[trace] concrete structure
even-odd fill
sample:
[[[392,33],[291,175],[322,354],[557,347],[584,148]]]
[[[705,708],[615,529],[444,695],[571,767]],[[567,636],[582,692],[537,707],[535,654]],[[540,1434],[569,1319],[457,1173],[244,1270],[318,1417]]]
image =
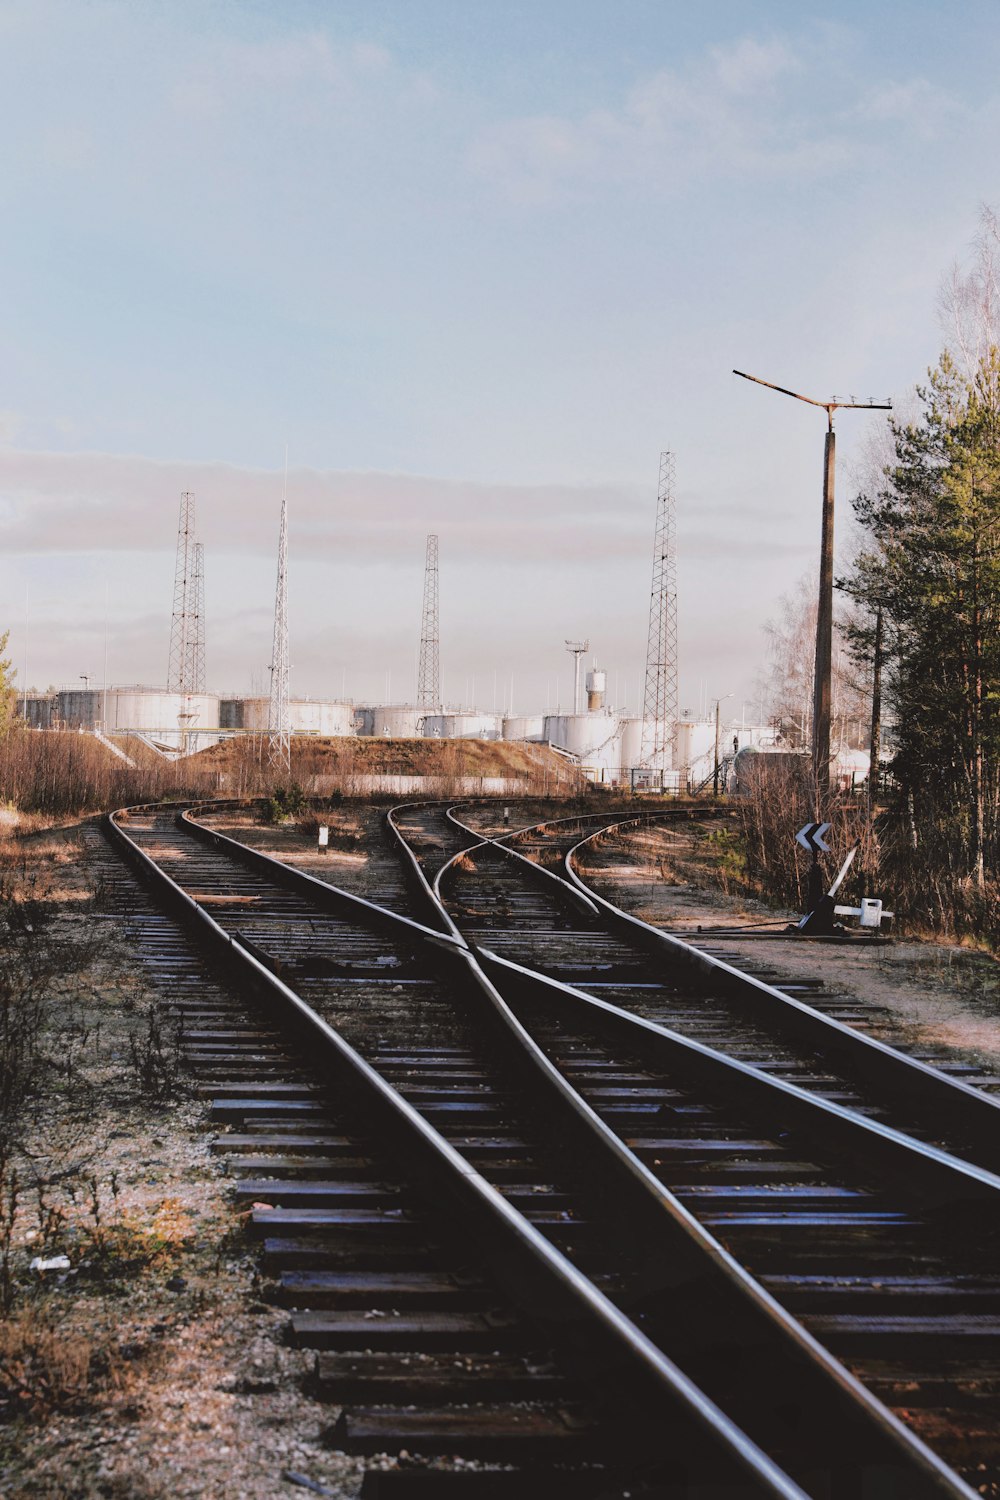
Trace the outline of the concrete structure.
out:
[[[425,737],[456,738],[470,738],[496,740],[502,738],[502,718],[496,714],[480,713],[473,709],[449,713],[427,714],[423,721],[422,732]]]
[[[595,668],[588,672],[586,677],[587,707],[588,712],[593,712],[603,708],[606,691],[606,672]]]
[[[320,737],[339,737],[352,735],[355,731],[355,711],[353,705],[344,701],[309,699],[290,699],[287,705],[290,731],[291,735],[310,735]],[[240,698],[225,698],[220,701],[220,727],[230,730],[257,733],[268,733],[270,723],[270,698],[263,696]]]

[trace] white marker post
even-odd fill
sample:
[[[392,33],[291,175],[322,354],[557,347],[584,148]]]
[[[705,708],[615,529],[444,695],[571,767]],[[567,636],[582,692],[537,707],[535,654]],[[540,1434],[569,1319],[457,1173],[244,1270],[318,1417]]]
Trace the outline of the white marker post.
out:
[[[325,854],[327,850],[329,839],[329,827],[325,825],[320,825],[318,831],[318,851]]]

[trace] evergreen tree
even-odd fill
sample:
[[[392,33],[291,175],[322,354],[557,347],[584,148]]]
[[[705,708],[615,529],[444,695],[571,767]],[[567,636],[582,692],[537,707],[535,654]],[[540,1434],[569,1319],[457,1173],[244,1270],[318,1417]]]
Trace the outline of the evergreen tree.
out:
[[[16,673],[12,668],[12,661],[4,656],[10,633],[5,631],[0,637],[0,735],[5,735],[12,726],[16,715],[16,693],[13,684]]]
[[[996,866],[1000,793],[1000,354],[992,347],[969,378],[962,375],[946,352],[920,395],[925,407],[919,423],[893,427],[896,459],[877,495],[861,495],[854,505],[866,542],[844,587],[872,613],[881,605],[886,629],[886,696],[896,720],[896,751],[893,770],[913,842],[981,890]],[[864,648],[868,631],[855,631],[856,644]]]

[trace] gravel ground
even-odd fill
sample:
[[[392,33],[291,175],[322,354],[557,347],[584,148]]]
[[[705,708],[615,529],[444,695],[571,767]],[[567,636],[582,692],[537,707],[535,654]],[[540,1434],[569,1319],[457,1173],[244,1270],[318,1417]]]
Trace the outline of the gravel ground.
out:
[[[298,1387],[313,1358],[282,1343],[285,1314],[265,1304],[223,1172],[208,1148],[214,1130],[191,1092],[166,1031],[151,1081],[140,1067],[162,999],[136,962],[117,921],[96,908],[79,828],[69,827],[0,842],[0,876],[40,902],[44,935],[34,951],[53,967],[41,1015],[39,1053],[14,1150],[0,1162],[0,1302],[8,1268],[11,1291],[0,1311],[0,1495],[15,1500],[165,1500],[169,1497],[263,1500],[310,1493],[283,1476],[298,1473],[345,1500],[359,1494],[362,1464],[321,1446],[337,1410],[309,1400]],[[1000,1064],[1000,969],[994,960],[943,945],[906,942],[865,950],[778,940],[748,942],[711,935],[711,946],[767,964],[782,974],[823,977],[831,989],[883,1003],[908,1035]],[[758,925],[781,915],[710,889],[683,836],[663,830],[636,838],[633,861],[598,880],[605,893],[657,923],[685,933],[721,925]],[[329,819],[337,838],[326,856],[296,828],[256,829],[253,842],[360,894],[380,883],[379,860],[355,846],[379,814],[350,808]],[[31,1271],[31,1258],[66,1254],[69,1270]],[[5,1231],[12,1164],[21,1179],[9,1237]]]
[[[359,1494],[361,1464],[320,1446],[337,1410],[305,1398],[298,1385],[314,1358],[281,1342],[286,1314],[261,1302],[255,1269],[220,1166],[208,1149],[214,1130],[188,1086],[168,1035],[161,1046],[167,1078],[144,1083],[139,1065],[159,1002],[114,919],[95,909],[78,828],[33,835],[0,848],[0,868],[45,895],[45,946],[64,972],[47,995],[31,1089],[10,1161],[2,1161],[1,1223],[10,1203],[9,1165],[15,1164],[20,1182],[9,1240],[0,1226],[0,1274],[10,1267],[9,1307],[0,1311],[0,1496],[49,1500],[164,1500],[169,1497],[263,1500],[309,1493],[282,1477],[291,1471],[321,1483],[344,1500]],[[69,1269],[30,1270],[33,1257],[67,1257]]]

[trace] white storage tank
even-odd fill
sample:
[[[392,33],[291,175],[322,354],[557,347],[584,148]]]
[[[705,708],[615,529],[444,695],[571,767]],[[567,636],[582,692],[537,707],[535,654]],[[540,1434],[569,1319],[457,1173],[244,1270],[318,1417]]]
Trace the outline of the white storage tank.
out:
[[[147,732],[161,738],[189,731],[218,730],[220,723],[220,698],[216,695],[205,693],[180,694],[139,686],[135,687],[110,689],[108,693],[108,713],[107,728],[109,732]]]
[[[544,736],[544,714],[536,715],[513,715],[504,717],[502,727],[502,737],[506,740],[540,742]]]
[[[639,767],[641,762],[643,721],[641,717],[622,719],[621,758],[622,768],[627,770]]]
[[[288,706],[290,732],[294,735],[313,735],[319,737],[333,737],[349,735],[354,732],[354,708],[350,704],[328,700],[291,699]],[[256,733],[266,733],[269,727],[270,699],[264,695],[233,700],[225,700],[220,707],[220,716],[225,712],[225,719],[233,722],[223,722],[222,727],[243,730]]]
[[[310,734],[319,737],[337,737],[351,735],[353,731],[354,712],[352,704],[334,700],[293,699],[289,704],[292,734]]]
[[[423,722],[423,734],[427,737],[453,738],[471,738],[495,740],[501,738],[501,720],[498,715],[465,711],[445,714],[427,714]]]
[[[370,732],[376,737],[397,738],[415,738],[420,736],[422,725],[428,711],[420,705],[401,704],[397,705],[376,706],[372,710],[372,728]]]
[[[596,713],[546,715],[544,721],[544,736],[547,741],[583,759],[592,755],[599,749],[618,736],[619,724],[617,717],[603,711]]]
[[[550,715],[545,717],[545,736],[547,741],[576,756],[582,768],[599,781],[618,780],[622,765],[622,746],[623,720],[618,716],[603,710],[598,712],[567,715]]]

